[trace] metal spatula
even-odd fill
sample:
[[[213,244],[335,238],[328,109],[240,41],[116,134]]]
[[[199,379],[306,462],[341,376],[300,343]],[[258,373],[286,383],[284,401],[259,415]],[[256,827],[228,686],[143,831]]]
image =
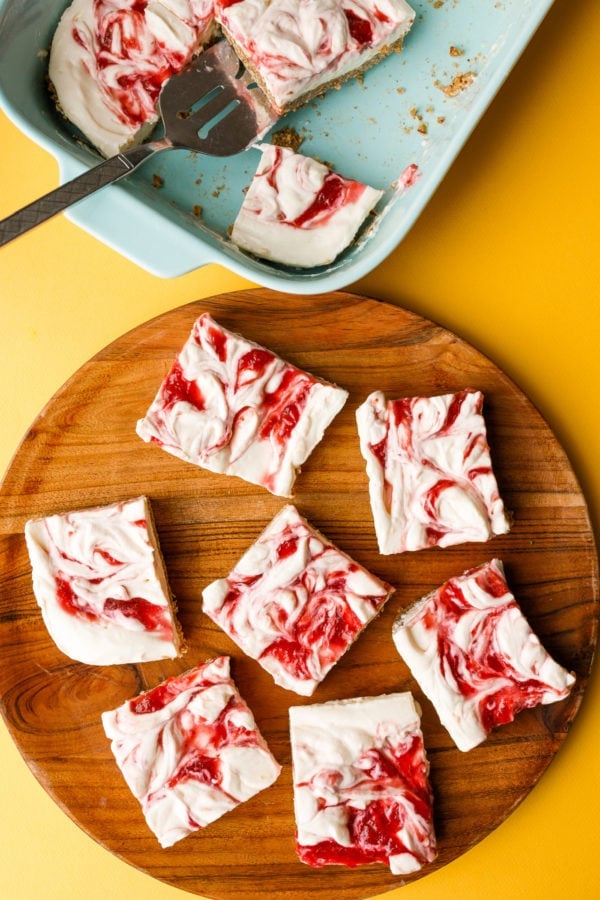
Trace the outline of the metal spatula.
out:
[[[165,149],[180,148],[197,151],[210,156],[230,156],[243,151],[261,136],[275,123],[277,116],[265,96],[242,66],[229,44],[223,39],[201,54],[182,72],[171,77],[162,89],[159,100],[159,111],[164,127],[164,137],[138,146],[110,158],[23,208],[0,222],[0,246],[8,242],[101,188],[118,180],[135,170],[144,160]]]

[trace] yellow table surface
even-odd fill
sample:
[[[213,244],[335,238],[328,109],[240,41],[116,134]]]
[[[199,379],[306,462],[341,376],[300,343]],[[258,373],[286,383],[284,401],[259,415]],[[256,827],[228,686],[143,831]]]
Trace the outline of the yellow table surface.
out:
[[[395,303],[430,318],[473,343],[509,374],[541,410],[568,454],[588,502],[596,533],[600,522],[600,327],[599,176],[600,111],[597,94],[600,29],[599,0],[558,0],[417,224],[396,251],[373,273],[348,289]],[[253,285],[219,267],[211,266],[171,281],[149,275],[93,239],[61,216],[0,250],[0,472],[6,468],[24,432],[46,401],[81,364],[121,333],[156,315],[198,298]],[[440,871],[385,896],[405,900],[436,900],[453,896],[505,900],[509,898],[599,898],[600,788],[600,678],[597,666],[567,742],[537,786],[507,821],[468,853]],[[0,723],[0,896],[13,900],[104,900],[108,895],[129,900],[172,900],[190,895],[163,884],[119,861],[83,833],[49,798],[23,762],[4,725]],[[57,185],[55,160],[30,142],[0,113],[0,216],[6,215]]]

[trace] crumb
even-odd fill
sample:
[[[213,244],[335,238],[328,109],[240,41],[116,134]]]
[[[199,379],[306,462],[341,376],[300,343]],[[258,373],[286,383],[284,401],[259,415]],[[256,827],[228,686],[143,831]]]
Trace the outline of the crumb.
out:
[[[201,218],[203,210],[202,211],[202,206],[199,204],[195,204],[192,209],[193,215],[197,218]]]
[[[435,2],[433,4],[434,9],[438,9],[441,8],[444,4],[444,0],[435,0]]]
[[[156,173],[153,173],[152,178],[152,184],[154,188],[159,189],[164,186],[164,179]]]
[[[424,135],[428,133],[428,128],[427,123],[424,122],[423,116],[416,107],[410,109],[409,113],[412,118],[416,120],[418,124],[416,128],[417,132]]]
[[[464,54],[464,50],[461,49],[455,46],[451,45],[449,49],[449,52],[450,56],[457,57],[461,56]]]
[[[405,88],[401,87],[398,87],[396,90],[398,94],[402,94],[405,93]]]
[[[437,119],[437,123],[440,124],[444,124],[446,120],[446,117],[444,116],[438,116]]]
[[[472,84],[477,74],[471,70],[466,72],[457,74],[448,85],[444,85],[438,80],[434,81],[434,86],[439,89],[445,94],[450,97],[454,97]]]
[[[274,132],[271,139],[271,143],[276,146],[285,147],[297,152],[304,140],[304,137],[297,132],[293,127],[285,127],[275,132]]]

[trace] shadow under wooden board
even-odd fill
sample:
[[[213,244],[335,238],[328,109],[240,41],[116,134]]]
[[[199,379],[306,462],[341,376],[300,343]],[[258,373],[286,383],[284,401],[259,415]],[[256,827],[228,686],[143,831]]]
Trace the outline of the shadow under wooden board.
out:
[[[295,297],[260,289],[212,297],[166,313],[124,335],[83,366],[50,401],[23,440],[0,488],[0,634],[2,711],[10,732],[36,777],[55,800],[90,836],[131,864],[179,888],[212,898],[365,898],[400,885],[385,866],[312,869],[300,863],[295,854],[287,710],[290,705],[412,689],[423,708],[423,732],[430,757],[439,858],[410,881],[447,864],[493,830],[529,792],[561,746],[585,691],[596,642],[599,606],[597,559],[585,501],[566,457],[550,429],[523,393],[483,355],[440,327],[398,307],[348,293]],[[226,574],[285,501],[244,482],[197,469],[138,439],[134,429],[200,312],[208,311],[223,325],[274,350],[293,363],[347,388],[351,397],[297,478],[295,504],[308,519],[346,552],[397,588],[386,607],[308,700],[277,687],[257,663],[248,659],[200,610],[201,589],[211,581]],[[72,662],[57,650],[47,634],[33,596],[22,527],[29,517],[111,502],[142,494],[150,496],[163,552],[190,649],[179,661],[98,668]],[[219,654],[231,654],[234,677],[283,771],[276,784],[205,829],[165,850],[160,848],[118,771],[100,723],[100,714],[169,676]],[[469,386],[484,391],[488,436],[501,493],[515,520],[511,533],[484,543],[384,557],[377,550],[354,418],[355,407],[375,388],[395,397],[448,392]],[[400,610],[450,577],[494,557],[503,559],[511,588],[547,649],[578,678],[567,700],[520,714],[515,722],[496,730],[483,745],[465,754],[456,749],[392,645],[391,624]]]

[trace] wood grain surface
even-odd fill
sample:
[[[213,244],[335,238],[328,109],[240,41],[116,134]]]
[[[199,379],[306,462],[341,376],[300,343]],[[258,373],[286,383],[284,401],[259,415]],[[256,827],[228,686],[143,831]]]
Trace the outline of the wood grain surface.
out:
[[[247,658],[201,611],[201,589],[227,572],[285,501],[239,480],[205,472],[139,440],[134,430],[199,313],[207,310],[222,324],[278,352],[289,361],[348,389],[351,398],[297,478],[295,503],[301,512],[333,541],[397,589],[387,605],[313,695],[312,702],[411,689],[421,703],[436,806],[439,859],[415,878],[447,864],[495,828],[528,793],[562,745],[585,690],[596,642],[599,606],[597,559],[585,502],[566,456],[546,423],[519,389],[483,355],[443,329],[397,307],[347,293],[298,298],[261,289],[212,297],[171,311],[123,336],[83,366],[49,402],[21,443],[0,490],[0,687],[4,720],[33,773],[60,806],[93,838],[134,866],[183,890],[213,898],[366,898],[401,884],[385,867],[308,869],[295,856],[287,709],[309,701],[277,687],[257,663]],[[232,655],[234,677],[284,771],[276,784],[204,830],[165,850],[159,847],[116,766],[100,723],[100,714],[168,676],[223,652]],[[110,502],[142,494],[150,496],[165,560],[189,645],[188,655],[178,661],[102,668],[87,667],[63,656],[49,639],[33,596],[22,527],[29,517]],[[355,409],[371,390],[381,389],[391,397],[447,392],[469,386],[484,391],[489,442],[501,492],[515,519],[511,534],[478,544],[385,557],[378,555],[354,419]],[[393,647],[390,628],[398,611],[448,578],[493,557],[502,558],[512,590],[549,652],[578,676],[572,695],[563,702],[520,714],[515,722],[496,730],[485,744],[466,754],[456,749]]]

